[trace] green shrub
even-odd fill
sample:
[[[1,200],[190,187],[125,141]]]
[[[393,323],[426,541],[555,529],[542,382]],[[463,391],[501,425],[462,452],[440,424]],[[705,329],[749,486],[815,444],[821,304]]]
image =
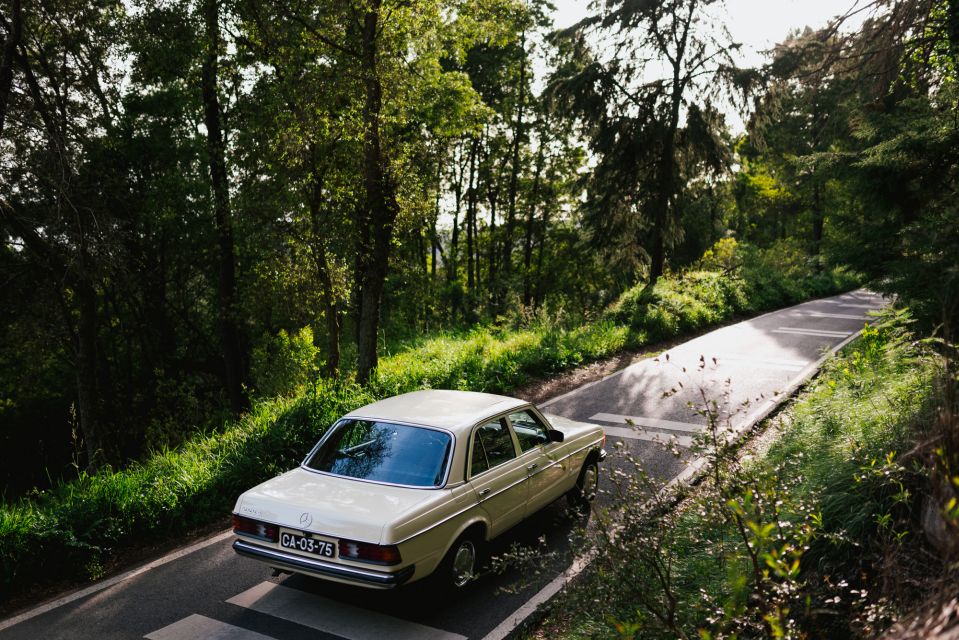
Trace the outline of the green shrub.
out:
[[[312,329],[308,326],[293,334],[288,334],[285,330],[281,330],[274,336],[265,335],[254,348],[251,355],[251,379],[259,397],[270,397],[290,394],[305,385],[316,377],[318,369],[317,363],[320,350],[314,346]]]

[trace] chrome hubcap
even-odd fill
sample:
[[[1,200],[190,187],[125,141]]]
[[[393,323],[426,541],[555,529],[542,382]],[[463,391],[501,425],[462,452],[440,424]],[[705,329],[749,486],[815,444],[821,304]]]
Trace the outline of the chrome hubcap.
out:
[[[590,501],[594,499],[597,492],[598,482],[598,475],[596,465],[591,465],[584,470],[582,490],[582,497],[586,500]]]
[[[476,556],[475,546],[472,542],[467,540],[460,543],[455,553],[452,566],[453,572],[453,582],[456,587],[460,587],[464,586],[472,579]]]

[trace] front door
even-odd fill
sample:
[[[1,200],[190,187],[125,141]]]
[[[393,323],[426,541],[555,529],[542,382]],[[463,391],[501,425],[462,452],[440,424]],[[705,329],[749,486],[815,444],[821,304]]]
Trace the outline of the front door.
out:
[[[563,481],[565,473],[564,462],[560,461],[563,446],[549,440],[547,427],[532,411],[525,410],[510,414],[509,419],[521,450],[520,458],[524,463],[529,479],[529,485],[526,514],[531,515],[560,497],[564,489]]]

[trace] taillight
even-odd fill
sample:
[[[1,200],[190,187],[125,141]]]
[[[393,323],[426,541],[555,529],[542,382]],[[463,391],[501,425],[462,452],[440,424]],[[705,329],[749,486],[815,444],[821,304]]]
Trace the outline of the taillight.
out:
[[[233,529],[236,534],[248,536],[275,543],[278,539],[278,526],[262,522],[234,514],[233,517]]]
[[[379,545],[342,539],[339,542],[339,557],[347,559],[386,565],[394,565],[401,562],[399,550],[395,545]]]

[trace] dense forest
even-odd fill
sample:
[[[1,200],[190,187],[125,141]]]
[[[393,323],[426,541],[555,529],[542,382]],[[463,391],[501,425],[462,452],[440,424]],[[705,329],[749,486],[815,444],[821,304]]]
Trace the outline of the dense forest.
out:
[[[926,327],[946,335],[959,319],[959,197],[959,3],[954,0],[874,0],[816,28],[800,29],[770,52],[763,68],[742,68],[719,1],[595,2],[587,19],[555,32],[546,0],[377,0],[266,2],[260,0],[4,1],[0,10],[0,239],[0,478],[8,498],[105,465],[119,466],[218,427],[262,397],[290,390],[278,363],[299,359],[308,378],[372,380],[381,356],[429,336],[487,326],[521,327],[543,316],[574,325],[594,318],[627,290],[701,263],[705,254],[732,270],[739,255],[820,272],[841,267],[879,291],[897,295]],[[728,123],[734,111],[748,119],[745,133],[733,133]]]

